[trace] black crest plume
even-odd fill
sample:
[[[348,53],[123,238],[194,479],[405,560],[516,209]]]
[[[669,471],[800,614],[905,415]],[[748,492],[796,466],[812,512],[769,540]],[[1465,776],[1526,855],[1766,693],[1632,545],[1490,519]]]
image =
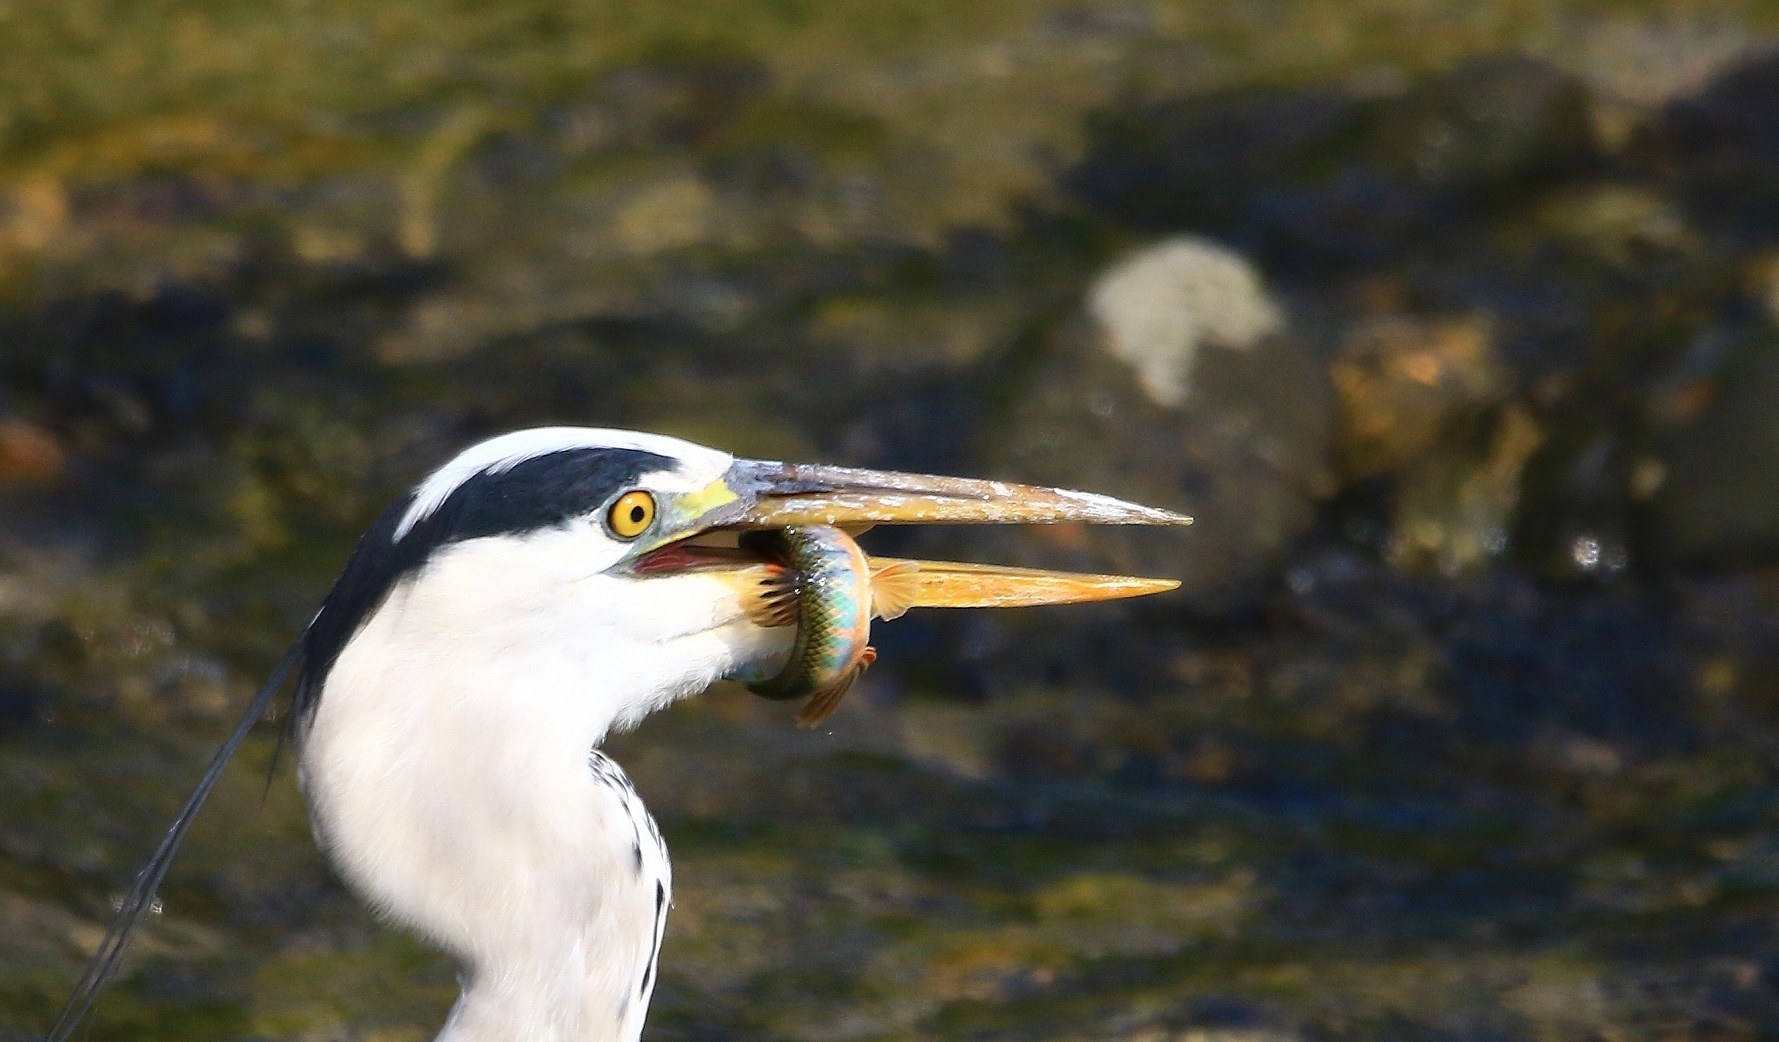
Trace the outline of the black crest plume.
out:
[[[262,687],[252,699],[242,717],[212,759],[193,792],[174,819],[155,851],[135,878],[103,940],[48,1035],[48,1042],[66,1042],[85,1018],[103,987],[116,973],[129,942],[154,905],[156,894],[187,831],[217,782],[230,759],[303,660],[303,641],[299,639],[281,658]]]

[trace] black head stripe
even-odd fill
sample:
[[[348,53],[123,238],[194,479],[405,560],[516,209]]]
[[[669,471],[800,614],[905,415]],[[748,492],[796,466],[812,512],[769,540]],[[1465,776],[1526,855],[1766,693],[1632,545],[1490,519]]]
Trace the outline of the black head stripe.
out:
[[[419,519],[397,540],[394,535],[413,501],[413,492],[387,509],[363,535],[304,638],[304,666],[295,697],[293,719],[302,720],[312,713],[326,676],[345,645],[402,579],[414,572],[442,547],[475,538],[536,532],[591,513],[650,473],[672,469],[677,462],[668,456],[629,448],[602,447],[567,449],[532,457],[502,470],[483,471],[462,482],[435,510]]]
[[[527,459],[500,471],[483,471],[459,485],[435,511],[417,520],[400,542],[426,542],[434,547],[468,539],[494,535],[516,535],[548,528],[595,510],[634,485],[644,474],[672,469],[677,463],[672,458],[641,450],[621,448],[587,448],[558,451]]]

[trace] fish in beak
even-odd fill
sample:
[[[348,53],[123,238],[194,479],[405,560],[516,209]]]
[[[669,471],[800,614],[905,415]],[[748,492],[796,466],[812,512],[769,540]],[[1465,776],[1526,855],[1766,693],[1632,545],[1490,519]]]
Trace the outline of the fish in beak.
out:
[[[737,549],[740,532],[829,525],[856,535],[875,525],[942,524],[1002,524],[1191,525],[1191,516],[1097,494],[999,481],[771,461],[737,460],[719,480],[690,493],[664,498],[662,523],[653,539],[638,547],[629,567],[638,576],[693,567],[736,568],[759,560],[758,555]],[[1088,602],[1167,592],[1179,586],[1175,579],[1098,575],[958,562],[918,561],[912,573],[919,577],[906,608],[988,608]],[[890,559],[870,558],[874,573],[899,562]]]
[[[698,568],[718,571],[736,588],[751,618],[762,627],[797,626],[792,646],[783,662],[752,664],[733,676],[759,696],[780,700],[807,698],[797,722],[810,727],[827,718],[877,654],[868,642],[872,618],[893,619],[912,608],[977,608],[1072,603],[1139,596],[1177,588],[1177,580],[1113,575],[1094,575],[1002,566],[867,557],[851,536],[877,524],[1000,523],[1190,524],[1190,517],[1094,494],[1002,482],[835,467],[740,461],[719,482],[664,505],[680,523],[666,527],[654,546],[643,549],[631,567],[637,575]]]

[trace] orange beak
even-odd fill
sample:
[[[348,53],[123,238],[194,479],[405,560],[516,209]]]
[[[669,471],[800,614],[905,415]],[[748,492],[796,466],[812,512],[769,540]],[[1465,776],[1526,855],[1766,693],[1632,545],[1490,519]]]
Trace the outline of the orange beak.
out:
[[[1021,524],[1190,525],[1190,516],[1090,493],[996,481],[804,464],[738,460],[718,482],[667,507],[677,521],[654,546],[722,530],[781,528],[802,525],[833,525],[855,533],[878,524]],[[916,589],[908,607],[986,608],[1085,602],[1141,596],[1177,588],[1177,580],[1110,575],[1095,575],[990,565],[918,561]],[[900,562],[873,558],[873,573]]]

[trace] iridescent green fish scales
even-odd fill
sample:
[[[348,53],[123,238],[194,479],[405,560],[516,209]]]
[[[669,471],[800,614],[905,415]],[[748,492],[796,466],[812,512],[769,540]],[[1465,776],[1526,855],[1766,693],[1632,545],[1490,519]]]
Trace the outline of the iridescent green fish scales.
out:
[[[754,536],[751,540],[785,564],[795,604],[787,603],[787,622],[794,621],[798,629],[787,664],[775,675],[758,680],[741,677],[752,692],[768,698],[786,700],[807,697],[811,699],[797,720],[811,726],[832,713],[852,684],[875,659],[876,651],[868,645],[870,622],[875,610],[874,581],[894,586],[905,582],[907,569],[881,572],[874,580],[868,560],[852,538],[838,528],[826,526],[795,526]]]

